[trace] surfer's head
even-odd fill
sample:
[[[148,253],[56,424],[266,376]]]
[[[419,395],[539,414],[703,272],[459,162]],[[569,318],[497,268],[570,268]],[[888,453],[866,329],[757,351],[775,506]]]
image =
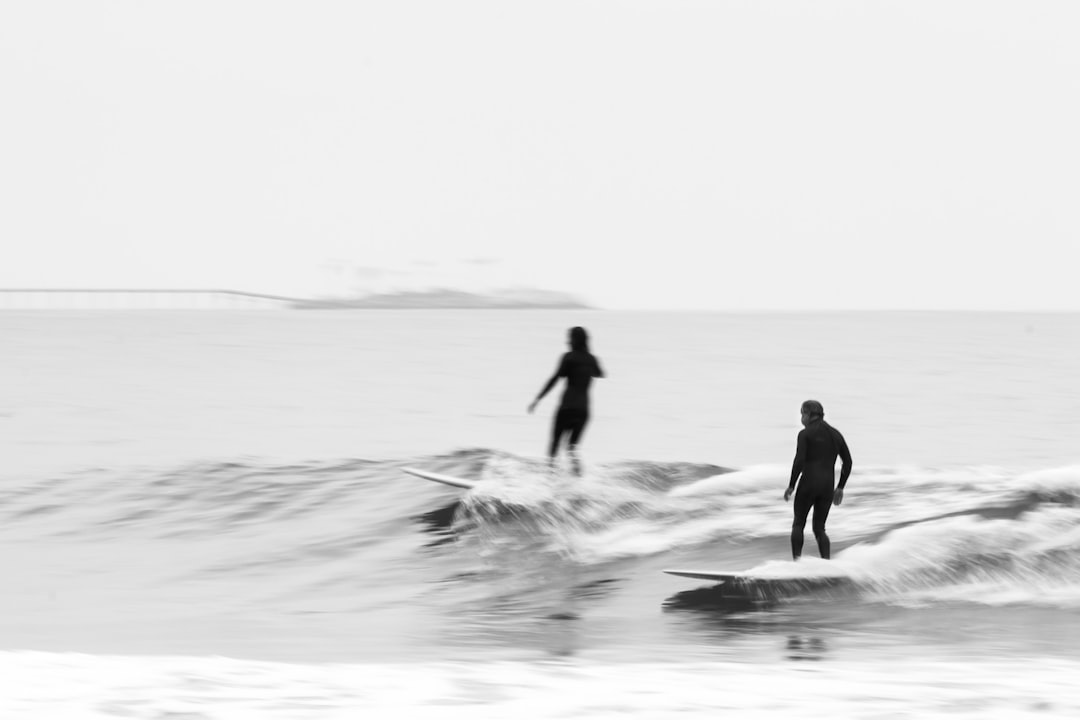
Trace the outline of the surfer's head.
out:
[[[822,419],[824,415],[824,410],[822,404],[815,400],[806,400],[801,407],[802,420],[804,425],[814,420]]]
[[[569,330],[569,343],[572,350],[575,351],[589,352],[588,337],[586,330],[582,327],[576,326]]]

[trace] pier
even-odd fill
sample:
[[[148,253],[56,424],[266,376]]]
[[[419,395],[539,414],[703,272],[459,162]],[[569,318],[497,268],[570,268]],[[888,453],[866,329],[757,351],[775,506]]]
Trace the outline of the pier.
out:
[[[302,299],[267,294],[221,289],[130,289],[8,288],[0,288],[0,310],[45,309],[230,309],[286,309],[295,307]]]

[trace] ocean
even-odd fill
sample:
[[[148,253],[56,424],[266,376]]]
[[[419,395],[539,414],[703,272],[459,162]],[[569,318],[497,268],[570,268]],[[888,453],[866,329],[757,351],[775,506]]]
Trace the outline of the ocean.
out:
[[[70,311],[0,311],[0,574],[0,714],[1,718],[306,719],[374,717],[479,718],[737,717],[741,718],[1078,717],[1080,701],[1080,314],[958,313],[678,313],[577,310],[436,310]],[[851,446],[855,466],[843,504],[830,513],[833,560],[820,561],[810,529],[800,570],[841,572],[844,583],[780,588],[758,598],[726,595],[712,583],[664,574],[664,568],[767,569],[788,564],[791,505],[783,501],[803,399],[817,399]],[[558,388],[530,415],[527,406],[556,367],[570,326],[586,326],[607,376],[594,384],[592,419],[582,442],[583,477],[548,471],[544,455]],[[407,475],[402,467],[418,467],[478,481],[469,493]]]

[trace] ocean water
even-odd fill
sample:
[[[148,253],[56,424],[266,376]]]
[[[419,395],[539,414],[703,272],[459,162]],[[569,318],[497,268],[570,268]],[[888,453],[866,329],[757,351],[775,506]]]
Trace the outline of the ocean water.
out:
[[[1077,717],[1080,705],[1080,327],[1080,315],[925,313],[717,314],[571,311],[169,311],[0,312],[0,574],[0,718],[711,717],[726,711],[740,717]],[[835,559],[819,561],[811,534],[796,572],[839,581],[763,584],[742,593],[662,573],[665,567],[788,572],[790,507],[783,499],[803,399],[817,398],[850,444],[856,466],[843,504],[829,516]],[[531,416],[525,409],[555,367],[569,326],[586,325],[608,376],[595,384],[593,418],[583,441],[584,477],[548,471],[543,456],[558,390]],[[430,483],[401,472],[410,465],[478,480],[470,493]]]

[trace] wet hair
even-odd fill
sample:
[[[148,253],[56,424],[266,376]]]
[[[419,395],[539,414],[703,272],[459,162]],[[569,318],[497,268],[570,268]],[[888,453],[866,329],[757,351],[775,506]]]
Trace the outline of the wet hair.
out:
[[[801,412],[809,415],[812,417],[824,417],[824,410],[822,404],[815,400],[806,400],[801,407]]]
[[[588,341],[588,336],[586,331],[583,327],[575,326],[569,330],[569,340],[572,351],[590,352]]]

